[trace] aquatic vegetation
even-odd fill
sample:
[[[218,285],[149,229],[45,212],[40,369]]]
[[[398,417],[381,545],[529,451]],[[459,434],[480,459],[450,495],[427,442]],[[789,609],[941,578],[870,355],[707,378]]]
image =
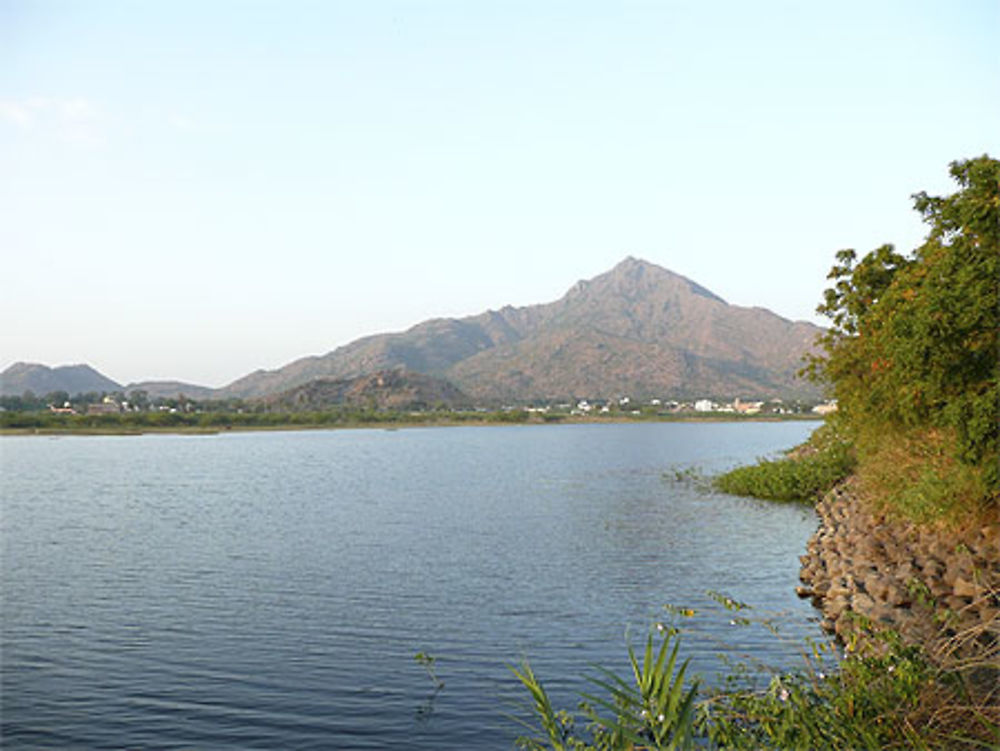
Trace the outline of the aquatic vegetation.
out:
[[[536,751],[630,751],[648,749],[826,749],[845,751],[895,749],[939,750],[993,748],[1000,744],[1000,709],[995,692],[974,689],[969,681],[970,665],[938,661],[917,646],[907,645],[891,630],[872,635],[879,648],[858,652],[848,648],[837,668],[830,669],[830,654],[840,649],[832,643],[807,645],[805,667],[797,672],[774,672],[764,685],[758,685],[760,672],[739,664],[731,668],[722,687],[702,692],[699,679],[686,676],[687,660],[678,669],[680,630],[669,626],[650,633],[641,665],[629,646],[632,675],[625,679],[604,670],[589,682],[607,692],[605,697],[584,696],[577,714],[554,708],[542,685],[527,663],[513,670],[532,698],[529,706],[536,722],[519,721],[534,733],[519,740],[519,747]],[[717,600],[727,610],[747,611],[748,606],[720,595]],[[599,714],[598,708],[612,711],[610,719]]]
[[[763,459],[754,465],[739,467],[714,478],[714,486],[725,493],[782,501],[815,501],[851,473],[855,466],[854,451],[845,441],[834,438],[807,443],[800,451],[776,460]]]
[[[437,675],[435,669],[435,665],[437,658],[427,653],[421,651],[414,655],[414,660],[420,665],[424,667],[428,675],[435,685],[437,689],[443,688],[445,684]]]
[[[686,682],[687,659],[677,666],[679,647],[673,628],[660,631],[660,646],[654,650],[654,634],[650,633],[640,662],[632,646],[628,645],[628,655],[632,673],[631,680],[624,679],[607,669],[598,668],[602,676],[589,678],[590,683],[606,692],[601,696],[587,695],[580,708],[582,718],[554,709],[545,690],[527,663],[512,670],[532,697],[532,705],[541,733],[517,740],[520,748],[535,750],[547,749],[562,750],[655,748],[670,751],[695,748],[696,697],[699,684],[697,680]],[[601,714],[601,710],[611,712],[610,716]]]

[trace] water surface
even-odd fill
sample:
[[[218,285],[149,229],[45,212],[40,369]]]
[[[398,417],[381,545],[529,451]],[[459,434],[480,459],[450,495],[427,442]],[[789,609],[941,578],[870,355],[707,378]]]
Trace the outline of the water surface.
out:
[[[796,638],[820,635],[809,605],[794,598],[798,557],[816,524],[812,511],[707,493],[663,477],[674,468],[720,469],[797,444],[815,427],[807,423],[663,423],[643,424],[442,428],[122,437],[7,437],[0,441],[2,456],[2,739],[5,747],[176,748],[509,748],[519,729],[504,716],[522,696],[506,666],[527,657],[560,704],[570,708],[591,663],[622,668],[626,628],[640,641],[668,603],[703,609],[706,589],[718,590],[763,609],[782,611],[788,645],[762,631],[733,628],[725,618],[693,619],[683,647],[698,671],[712,676],[720,650],[788,666],[797,661]],[[433,655],[445,687],[439,692],[413,657],[419,650]]]

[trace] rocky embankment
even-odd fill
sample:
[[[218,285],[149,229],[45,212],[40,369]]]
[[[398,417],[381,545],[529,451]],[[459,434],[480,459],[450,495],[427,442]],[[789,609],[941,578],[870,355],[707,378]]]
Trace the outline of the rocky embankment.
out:
[[[1000,521],[960,531],[922,527],[867,508],[846,485],[828,494],[817,506],[821,526],[809,541],[807,554],[802,557],[800,597],[810,597],[823,613],[823,627],[849,644],[853,635],[864,633],[863,622],[897,631],[905,641],[929,646],[932,651],[997,656],[1000,652]]]

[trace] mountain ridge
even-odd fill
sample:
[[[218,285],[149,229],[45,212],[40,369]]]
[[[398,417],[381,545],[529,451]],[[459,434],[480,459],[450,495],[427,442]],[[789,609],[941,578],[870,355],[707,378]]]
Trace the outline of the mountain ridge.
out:
[[[817,396],[816,387],[794,379],[802,358],[822,329],[808,322],[791,322],[766,309],[734,306],[698,283],[654,264],[629,256],[606,273],[574,283],[562,297],[552,302],[520,307],[508,306],[461,318],[434,318],[419,323],[404,331],[366,336],[318,356],[303,357],[275,370],[254,372],[220,389],[225,396],[246,398],[295,387],[314,378],[354,378],[373,371],[401,367],[450,380],[460,389],[479,401],[525,401],[576,397],[611,397],[617,394],[691,396],[708,393],[756,395]],[[552,368],[553,353],[562,355],[562,368]]]
[[[367,335],[320,355],[309,355],[272,370],[258,369],[218,389],[167,381],[145,381],[125,387],[146,389],[153,396],[167,396],[182,389],[190,398],[257,398],[290,390],[316,379],[355,379],[381,371],[405,370],[447,380],[471,399],[485,403],[617,397],[615,396],[689,398],[701,396],[784,397],[818,397],[818,387],[795,378],[804,354],[810,350],[822,329],[808,322],[788,320],[765,308],[735,306],[696,282],[649,262],[629,256],[605,273],[574,283],[560,299],[516,308],[510,305],[459,318],[430,318],[402,331]],[[7,370],[2,375],[3,393],[7,392]],[[114,391],[124,388],[107,378]]]

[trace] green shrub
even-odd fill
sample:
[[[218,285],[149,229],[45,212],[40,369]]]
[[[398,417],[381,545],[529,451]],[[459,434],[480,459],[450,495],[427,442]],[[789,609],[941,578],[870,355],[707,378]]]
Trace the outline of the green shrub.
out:
[[[629,751],[691,748],[788,751],[822,749],[840,751],[984,749],[1000,747],[1000,708],[995,690],[971,691],[967,670],[939,666],[918,647],[904,645],[894,631],[871,633],[879,648],[863,654],[850,653],[827,676],[815,658],[797,672],[775,673],[762,689],[754,686],[738,668],[729,673],[724,687],[698,695],[699,680],[686,677],[686,661],[676,670],[679,647],[676,629],[668,628],[657,651],[650,635],[641,666],[630,647],[629,656],[633,674],[626,680],[602,669],[603,679],[589,679],[608,693],[606,697],[585,696],[578,714],[556,709],[527,663],[514,671],[532,699],[528,704],[534,722],[515,718],[534,733],[519,739],[518,746],[535,751]],[[720,598],[727,610],[748,608],[740,602]],[[811,650],[816,657],[835,647],[820,644]],[[768,623],[767,619],[739,618],[740,624]],[[594,706],[613,712],[610,718],[602,716]],[[674,609],[687,616],[695,611]]]
[[[915,207],[930,228],[926,241],[909,256],[899,254],[887,244],[858,259],[854,250],[841,250],[828,277],[834,281],[818,311],[830,317],[833,325],[820,340],[823,353],[813,358],[808,372],[831,385],[839,405],[838,418],[857,446],[861,475],[871,464],[882,480],[862,489],[876,500],[906,509],[918,507],[935,515],[954,518],[995,507],[1000,497],[1000,301],[1000,161],[985,156],[952,163],[950,172],[961,189],[949,197],[932,197],[923,192],[914,196]],[[961,504],[941,504],[948,491],[914,465],[923,461],[932,474],[944,467],[943,457],[970,470],[939,475],[947,485],[954,477]],[[894,473],[888,463],[900,461],[899,447],[916,448],[927,442],[941,450],[929,459],[918,452],[904,462],[908,471]],[[905,498],[915,477],[923,477],[928,490],[916,499]]]
[[[576,751],[614,751],[619,749],[653,748],[668,751],[695,748],[695,704],[698,682],[685,683],[688,660],[677,666],[679,641],[671,639],[675,633],[672,629],[661,630],[661,645],[655,650],[653,633],[648,636],[641,664],[630,644],[628,652],[632,673],[628,681],[601,667],[602,678],[589,678],[592,684],[606,692],[604,697],[587,696],[581,707],[582,719],[586,722],[582,731],[578,729],[580,719],[568,712],[554,710],[546,692],[527,663],[513,671],[532,697],[531,708],[536,716],[538,735],[518,738],[518,747],[534,751],[572,749]],[[610,717],[601,714],[595,706],[611,712]],[[523,722],[530,730],[537,730],[529,723]]]
[[[764,691],[740,690],[719,691],[702,705],[704,723],[701,731],[720,749],[825,749],[849,751],[977,749],[996,748],[1000,740],[1000,714],[993,696],[970,693],[963,673],[936,666],[919,647],[903,645],[896,632],[886,631],[872,635],[881,650],[846,657],[835,672],[828,676],[815,669],[775,676]]]
[[[851,449],[846,443],[837,441],[826,446],[776,460],[761,459],[756,465],[739,467],[714,478],[714,487],[726,493],[782,501],[809,501],[816,500],[850,474],[854,466],[854,457]]]

